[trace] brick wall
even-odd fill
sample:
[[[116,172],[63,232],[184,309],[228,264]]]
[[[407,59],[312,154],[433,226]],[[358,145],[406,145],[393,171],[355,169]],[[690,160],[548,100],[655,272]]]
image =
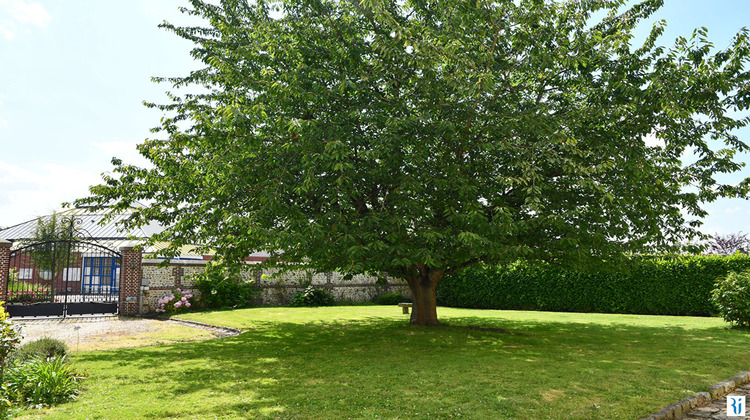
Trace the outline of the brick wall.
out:
[[[402,279],[386,278],[386,284],[378,284],[378,277],[359,275],[350,280],[343,280],[341,273],[314,273],[310,271],[297,271],[280,274],[278,270],[249,270],[242,273],[246,279],[254,281],[261,293],[255,303],[261,305],[283,305],[288,303],[293,295],[310,284],[331,292],[338,301],[361,302],[368,301],[381,294],[399,292],[407,296],[411,295],[409,287]],[[194,288],[194,275],[204,272],[206,261],[196,260],[174,260],[165,266],[158,266],[163,260],[147,260],[142,263],[143,277],[149,281],[149,290],[143,291],[143,313],[154,312],[157,306],[157,300],[170,293],[176,288],[198,292]]]
[[[7,287],[9,271],[10,253],[11,242],[0,238],[0,300],[4,301],[7,294]]]
[[[142,258],[142,253],[131,246],[122,246],[120,250],[122,257],[120,284],[120,290],[119,313],[122,315],[137,315],[140,311],[140,290],[142,274],[141,264]]]

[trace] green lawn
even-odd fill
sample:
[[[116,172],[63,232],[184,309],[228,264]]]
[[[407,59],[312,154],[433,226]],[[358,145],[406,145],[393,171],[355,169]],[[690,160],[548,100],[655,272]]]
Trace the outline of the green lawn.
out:
[[[236,337],[142,348],[79,353],[78,365],[90,374],[84,394],[78,401],[31,414],[51,419],[118,418],[414,418],[625,419],[642,417],[750,368],[750,331],[728,329],[720,318],[705,318],[469,310],[439,308],[439,317],[450,326],[436,328],[410,327],[396,306],[351,306],[327,308],[264,308],[188,314],[182,318],[241,328],[246,332]],[[488,329],[466,328],[479,325]]]

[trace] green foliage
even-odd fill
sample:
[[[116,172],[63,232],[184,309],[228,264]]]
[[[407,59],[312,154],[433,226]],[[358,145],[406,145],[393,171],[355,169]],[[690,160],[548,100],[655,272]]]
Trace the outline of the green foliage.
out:
[[[7,313],[3,305],[5,303],[0,301],[0,383],[2,383],[4,370],[8,363],[10,356],[19,344],[21,337],[9,318]]]
[[[717,277],[723,276],[730,272],[750,269],[750,257],[740,255],[728,256],[688,256],[634,257],[619,271],[580,271],[537,264],[519,263],[503,266],[484,265],[469,268],[445,278],[438,287],[438,298],[443,305],[474,308],[616,313],[664,315],[687,315],[704,316],[717,314],[717,307],[711,302],[711,294]]]
[[[295,307],[305,307],[332,306],[336,304],[335,299],[331,293],[323,289],[315,288],[312,286],[308,286],[304,291],[300,291],[294,294],[290,302],[290,306]]]
[[[219,264],[212,262],[208,262],[204,272],[196,276],[196,286],[200,292],[200,300],[203,306],[210,308],[243,308],[251,305],[254,298],[260,293],[254,286],[254,281],[245,281],[240,272],[240,267],[236,266]]]
[[[79,392],[80,386],[84,376],[76,371],[74,365],[67,362],[64,356],[50,359],[35,359],[23,364],[13,367],[8,373],[6,380],[8,396],[10,400],[26,406],[50,406],[75,399]]]
[[[148,104],[167,114],[160,125],[162,139],[146,140],[138,149],[152,164],[144,169],[113,159],[114,170],[79,204],[117,213],[129,209],[137,200],[151,203],[123,222],[129,228],[155,222],[168,227],[149,241],[169,243],[166,253],[178,253],[181,246],[200,242],[236,263],[260,248],[276,253],[265,264],[302,264],[319,271],[380,272],[409,281],[419,305],[429,305],[439,278],[478,262],[509,263],[523,258],[590,266],[629,253],[674,250],[698,236],[704,201],[747,195],[749,180],[723,185],[721,176],[741,170],[740,154],[749,147],[733,133],[748,125],[750,37],[745,29],[716,54],[703,29],[677,39],[669,49],[656,44],[667,23],[657,22],[642,45],[631,45],[638,24],[649,20],[663,1],[647,0],[625,9],[626,0],[596,1],[380,1],[292,0],[280,2],[225,0],[219,4],[193,0],[189,14],[205,18],[206,28],[162,26],[196,45],[192,53],[206,67],[181,78],[158,78],[176,88],[200,86],[203,95],[172,93],[169,105]],[[417,323],[435,324],[438,319],[423,319],[435,306],[417,311]]]
[[[9,318],[4,306],[4,302],[0,302],[0,418],[10,418],[11,401],[7,397],[5,378],[5,373],[6,369],[9,364],[11,355],[20,342],[21,337]]]
[[[58,358],[66,356],[68,351],[67,345],[61,340],[49,337],[45,337],[23,344],[12,354],[11,358],[14,363],[23,363],[38,359],[47,359]]]
[[[411,299],[404,296],[400,293],[388,293],[377,296],[373,299],[373,303],[380,305],[394,305],[400,303],[408,303],[413,301]]]
[[[51,292],[49,286],[33,284],[25,281],[19,280],[17,267],[9,270],[9,278],[7,286],[7,303],[22,303],[49,302],[51,299]]]
[[[716,287],[712,292],[712,300],[718,309],[720,314],[726,321],[737,325],[746,327],[750,326],[750,270],[739,272],[732,271],[725,276],[719,278],[716,283]]]
[[[75,219],[62,217],[55,211],[53,214],[47,217],[39,217],[37,220],[37,225],[30,238],[31,242],[41,242],[65,240],[78,240],[77,232],[75,228]]]
[[[50,279],[57,277],[66,266],[75,266],[77,254],[70,252],[71,245],[70,241],[78,240],[78,234],[75,228],[75,220],[62,217],[57,213],[53,213],[50,217],[38,217],[36,227],[29,242],[39,244],[30,249],[30,255],[36,269],[42,272],[47,272],[49,277],[43,276],[43,278]]]

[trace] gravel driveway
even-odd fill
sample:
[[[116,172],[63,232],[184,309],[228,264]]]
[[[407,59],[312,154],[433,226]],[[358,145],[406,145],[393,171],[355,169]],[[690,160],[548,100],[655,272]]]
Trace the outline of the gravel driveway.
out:
[[[114,316],[90,316],[88,317],[71,317],[63,319],[14,319],[13,323],[20,327],[23,338],[22,343],[28,342],[44,337],[50,337],[62,340],[73,350],[99,350],[150,345],[199,340],[232,335],[236,335],[236,331],[230,331],[178,321],[120,317]]]

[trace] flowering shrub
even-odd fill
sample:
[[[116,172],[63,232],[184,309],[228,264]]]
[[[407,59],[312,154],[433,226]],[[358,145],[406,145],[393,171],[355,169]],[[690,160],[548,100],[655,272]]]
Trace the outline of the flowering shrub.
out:
[[[6,299],[8,303],[25,303],[46,302],[50,301],[52,295],[50,291],[46,289],[40,288],[35,289],[37,290],[32,289],[12,291],[7,291],[7,299]]]
[[[193,294],[188,290],[182,290],[178,287],[174,292],[163,297],[157,301],[158,306],[155,312],[162,313],[175,313],[186,312],[195,302]]]

